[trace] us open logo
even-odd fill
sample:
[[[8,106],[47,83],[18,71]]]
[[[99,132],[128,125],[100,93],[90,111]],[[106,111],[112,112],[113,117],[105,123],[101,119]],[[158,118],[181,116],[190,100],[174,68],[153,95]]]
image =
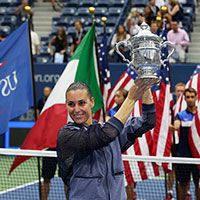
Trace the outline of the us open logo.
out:
[[[0,80],[0,93],[2,96],[6,96],[5,97],[10,95],[12,91],[16,90],[18,82],[16,71],[16,70],[12,72],[10,73],[12,74],[10,74],[5,77],[1,79]],[[0,63],[0,68],[4,66],[6,62],[2,63]]]

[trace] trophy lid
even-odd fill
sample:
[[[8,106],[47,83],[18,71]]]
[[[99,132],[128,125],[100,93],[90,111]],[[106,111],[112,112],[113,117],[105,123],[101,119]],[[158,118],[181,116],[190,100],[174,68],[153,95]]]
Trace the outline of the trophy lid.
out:
[[[148,24],[144,22],[140,25],[140,29],[139,31],[135,36],[131,38],[133,42],[134,41],[136,41],[140,40],[138,41],[147,40],[152,40],[156,41],[160,43],[162,40],[162,38],[157,35],[152,33],[150,30],[150,28]]]

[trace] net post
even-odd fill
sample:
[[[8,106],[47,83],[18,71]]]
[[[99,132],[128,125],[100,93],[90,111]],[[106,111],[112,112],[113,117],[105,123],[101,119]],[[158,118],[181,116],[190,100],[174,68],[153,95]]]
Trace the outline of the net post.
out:
[[[42,199],[41,186],[41,179],[40,166],[40,157],[37,157],[37,162],[38,160],[37,164],[38,168],[38,180],[39,186],[38,184],[39,188],[39,199],[41,200]]]

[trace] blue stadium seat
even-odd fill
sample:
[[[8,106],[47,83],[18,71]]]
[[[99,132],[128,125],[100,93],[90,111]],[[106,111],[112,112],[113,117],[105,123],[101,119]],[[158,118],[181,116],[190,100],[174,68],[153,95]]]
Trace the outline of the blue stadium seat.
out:
[[[12,15],[13,16],[7,15],[8,16],[4,16],[4,21],[0,24],[8,26],[9,26],[13,31],[17,23],[17,17]]]
[[[69,18],[65,16],[61,16],[59,21],[57,22],[57,26],[63,26],[68,27],[69,25]]]
[[[183,26],[187,26],[189,31],[189,32],[193,31],[193,23],[192,25],[191,20],[189,16],[184,16],[184,19],[182,21]]]
[[[111,17],[113,16],[109,17],[108,16],[107,23],[106,21],[107,26],[114,26],[116,23],[117,18],[115,17]]]
[[[108,7],[109,7],[110,4],[108,0],[97,0],[95,4],[95,7],[105,7],[103,8]]]
[[[49,49],[48,45],[44,46],[41,46],[40,49],[40,55],[43,56],[49,56]]]
[[[79,3],[79,0],[67,0],[66,2],[66,6],[64,7],[78,7]]]
[[[6,15],[7,13],[7,8],[5,7],[0,7],[0,15]]]
[[[62,15],[67,16],[71,16],[75,15],[77,9],[74,7],[64,7],[62,13]]]
[[[37,63],[48,63],[52,62],[52,60],[51,56],[44,56],[40,55],[36,57]]]
[[[0,0],[0,6],[6,6],[6,7],[10,6],[12,1],[8,0]]]
[[[68,35],[67,38],[68,44],[70,47],[73,41],[72,36]]]
[[[183,11],[184,15],[189,16],[191,17],[192,21],[193,21],[195,17],[195,13],[194,15],[192,7],[183,7]]]
[[[74,26],[72,26],[68,28],[67,33],[69,36],[70,36],[76,33],[76,30]]]
[[[114,31],[114,27],[112,26],[108,26],[107,25],[106,30],[107,35],[109,35]]]
[[[133,6],[134,7],[144,7],[150,2],[147,0],[135,0]]]
[[[48,45],[49,39],[49,37],[45,36],[47,37],[41,37],[40,40],[42,46]]]
[[[97,7],[95,11],[95,16],[99,16],[104,17],[102,16],[107,16],[108,12],[107,8],[99,7]]]
[[[54,26],[58,24],[57,23],[60,21],[60,17],[53,17],[52,19],[52,23]]]
[[[0,26],[0,32],[3,32],[7,37],[11,32],[11,28],[8,26]]]
[[[94,0],[81,0],[80,2],[80,6],[90,8],[88,7],[95,6]]]
[[[98,36],[97,39],[97,43],[100,44],[102,42],[103,36]]]
[[[110,0],[110,3],[112,7],[121,7],[122,8],[125,2],[125,0]]]
[[[96,30],[97,36],[102,36],[104,32],[104,27],[96,27]]]
[[[7,10],[7,14],[10,15],[16,15],[14,14],[17,7],[8,7]]]
[[[109,14],[111,16],[119,16],[122,10],[122,8],[120,7],[112,7],[110,8],[109,9],[108,15]]]
[[[89,13],[89,9],[85,7],[80,7],[82,8],[78,8],[78,16],[87,16],[91,13]]]

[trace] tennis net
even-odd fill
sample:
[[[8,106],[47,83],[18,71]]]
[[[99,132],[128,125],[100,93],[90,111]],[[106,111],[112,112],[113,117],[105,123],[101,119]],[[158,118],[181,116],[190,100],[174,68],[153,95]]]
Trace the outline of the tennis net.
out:
[[[48,182],[49,178],[44,179],[42,176],[42,168],[45,167],[45,177],[50,177],[54,175],[54,166],[50,164],[56,162],[56,151],[43,151],[11,149],[1,149],[0,151],[0,200],[9,200],[14,199],[19,200],[23,199],[34,200],[41,199],[41,193],[43,196],[48,195],[48,200],[59,199],[59,200],[66,199],[64,184],[59,176],[58,169],[56,169],[55,175],[51,180],[49,193],[47,192],[49,187]],[[125,169],[125,181],[128,197],[131,199],[136,192],[137,200],[158,200],[165,199],[167,193],[168,183],[167,185],[168,175],[163,171],[168,172],[172,169],[172,164],[176,164],[173,167],[181,164],[189,166],[196,165],[200,165],[200,159],[190,158],[186,158],[142,156],[137,156],[123,155],[123,161]],[[31,156],[31,158],[21,164],[9,175],[10,168],[14,160],[16,155],[21,156]],[[195,186],[191,178],[190,189],[190,193],[193,199],[195,199]],[[176,180],[173,184],[173,196],[175,200],[177,197],[177,187],[178,183]],[[46,169],[45,164],[44,159],[47,159]],[[185,176],[183,170],[182,175],[184,179]],[[188,170],[188,167],[183,169]],[[198,174],[199,177],[199,170],[197,170]],[[135,193],[132,193],[134,189]]]

